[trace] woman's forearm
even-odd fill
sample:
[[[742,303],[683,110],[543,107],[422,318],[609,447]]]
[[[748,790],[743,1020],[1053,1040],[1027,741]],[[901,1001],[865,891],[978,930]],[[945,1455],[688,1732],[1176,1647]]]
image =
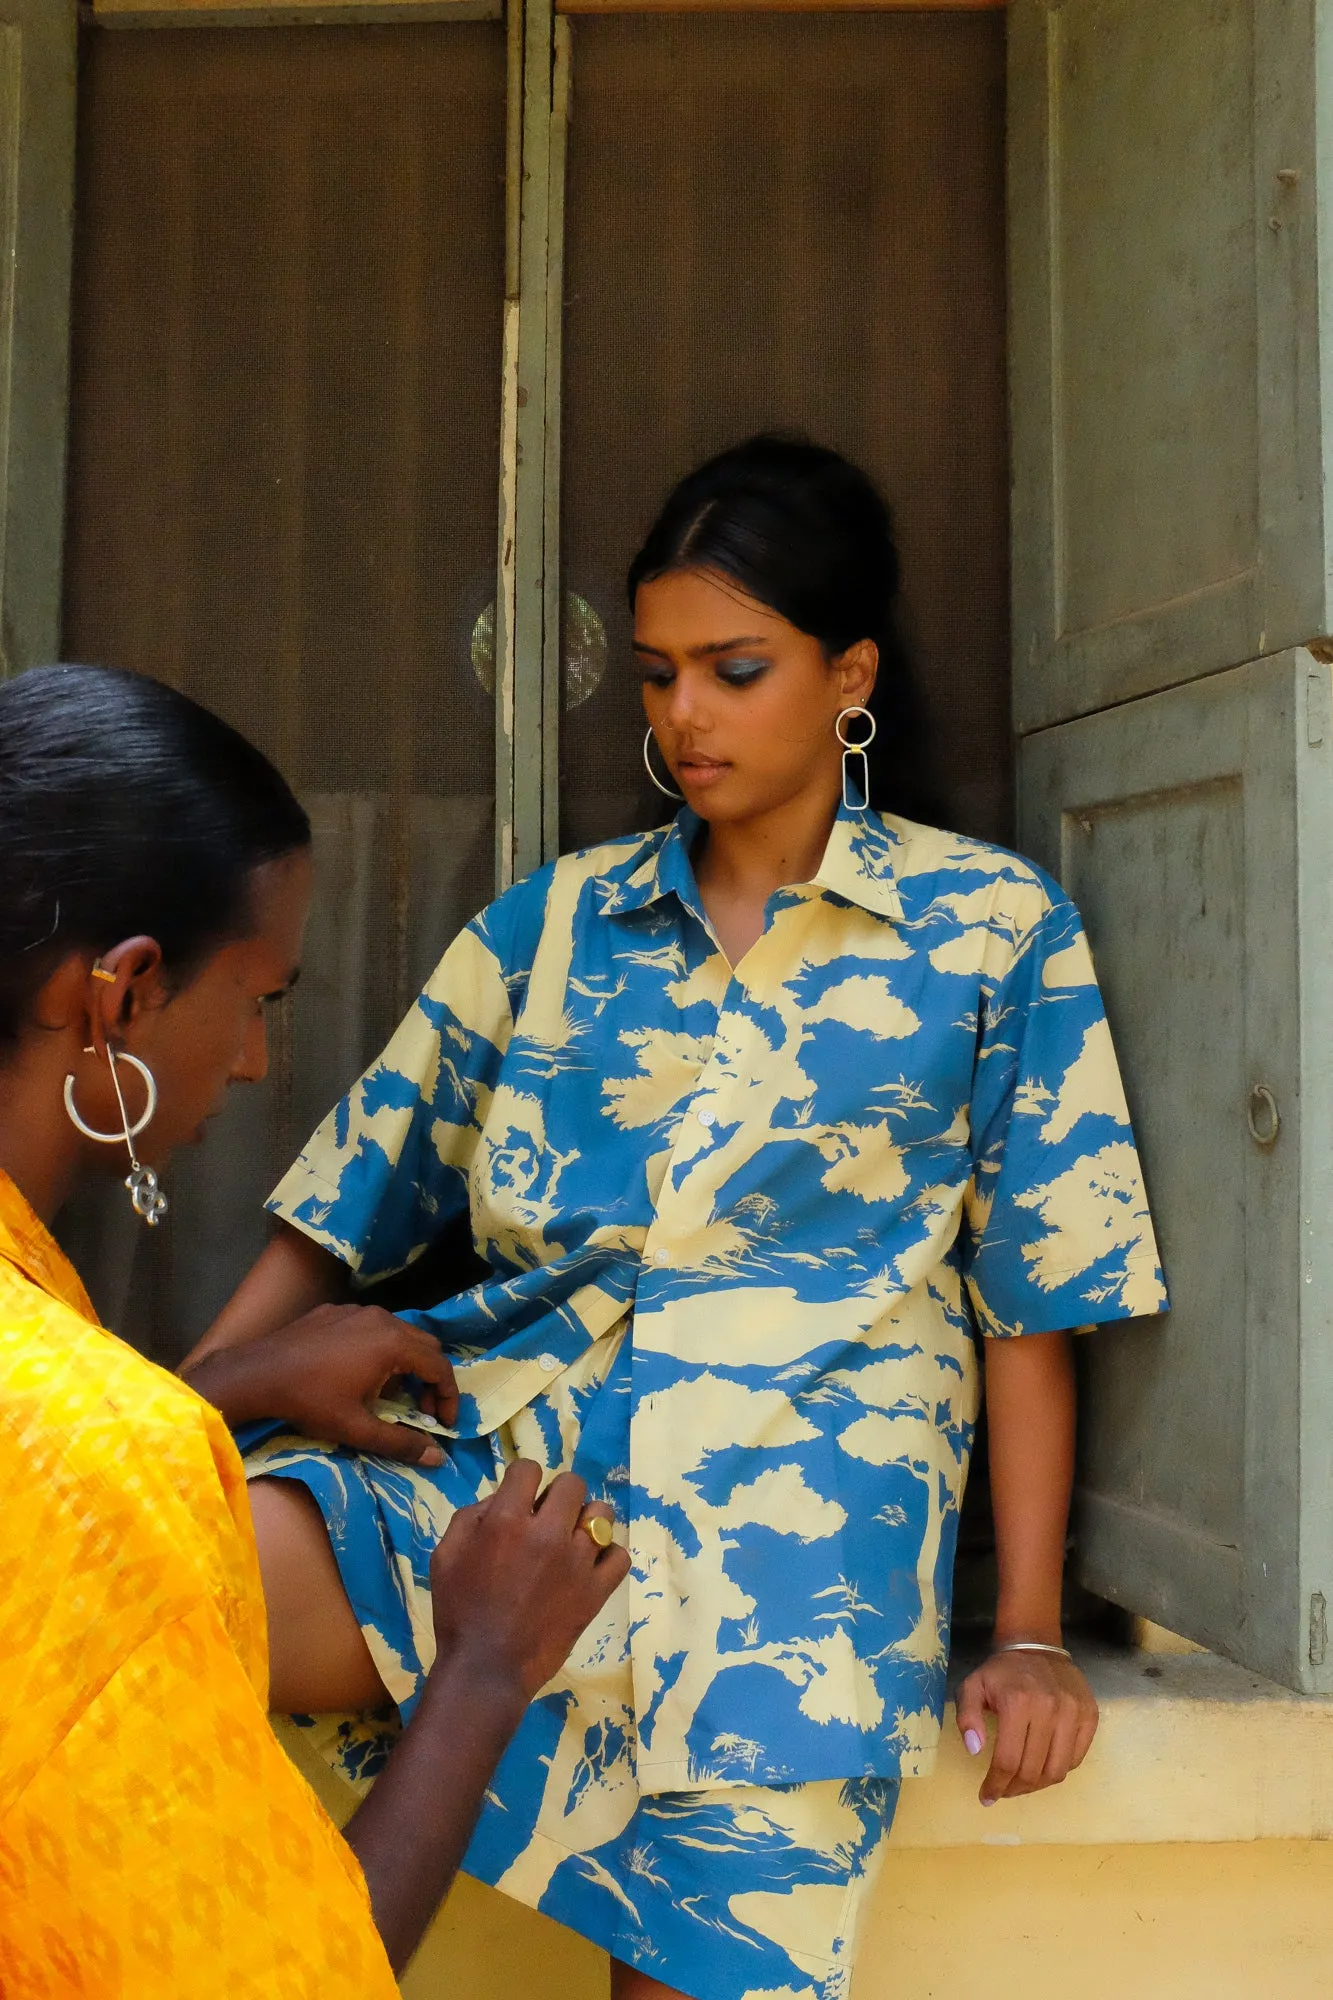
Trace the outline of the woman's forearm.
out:
[[[352,1290],[347,1266],[300,1231],[280,1222],[276,1233],[212,1325],[181,1365],[180,1372],[187,1377],[192,1367],[215,1350],[241,1344],[277,1330],[319,1306],[348,1299]]]
[[[369,1889],[374,1917],[395,1973],[401,1973],[458,1870],[496,1767],[527,1706],[522,1691],[495,1671],[443,1662],[429,1676],[415,1715],[374,1787],[343,1832],[359,1861]]]
[[[1031,1639],[1054,1644],[1060,1643],[1063,1564],[1073,1474],[1075,1423],[1074,1372],[1070,1336],[1062,1332],[985,1342],[986,1397],[991,1488],[999,1582],[996,1640]]]

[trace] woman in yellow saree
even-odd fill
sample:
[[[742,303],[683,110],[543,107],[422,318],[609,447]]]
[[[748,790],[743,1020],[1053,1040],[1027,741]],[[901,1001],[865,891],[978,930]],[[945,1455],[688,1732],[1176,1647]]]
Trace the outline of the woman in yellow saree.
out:
[[[441,1665],[381,1784],[341,1838],[283,1754],[267,1723],[267,1644],[261,1583],[240,1461],[220,1416],[191,1389],[104,1332],[48,1225],[82,1174],[112,1168],[149,1227],[166,1207],[156,1170],[217,1109],[228,1085],[264,1075],[264,1005],[295,979],[310,888],[309,826],[280,776],[235,732],[172,690],[128,674],[59,666],[0,685],[0,1988],[9,2000],[46,1996],[385,1999],[459,1861],[492,1770],[528,1703],[623,1576],[626,1564],[575,1478],[554,1482],[537,1504],[537,1467],[518,1464],[489,1504],[459,1517],[431,1567]],[[345,1404],[335,1430],[366,1425],[365,1391],[403,1369],[431,1372],[433,1342],[379,1312],[333,1309],[255,1345],[247,1394],[301,1422],[310,1395]],[[321,1650],[342,1676],[366,1672],[363,1639],[351,1618],[319,1634]]]

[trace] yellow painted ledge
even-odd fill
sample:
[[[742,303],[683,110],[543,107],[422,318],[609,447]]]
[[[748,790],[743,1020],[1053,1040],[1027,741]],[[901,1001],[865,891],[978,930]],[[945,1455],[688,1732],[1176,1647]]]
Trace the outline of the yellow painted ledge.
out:
[[[984,1810],[976,1800],[983,1765],[963,1751],[949,1710],[936,1776],[906,1782],[883,1875],[871,1904],[851,2000],[1100,2000],[1292,2000],[1329,2000],[1333,1980],[1333,1701],[1295,1696],[1217,1658],[1083,1647],[1078,1654],[1102,1707],[1101,1729],[1085,1766],[1060,1789]],[[461,1878],[401,1982],[408,2000],[608,2000],[606,1958],[584,1940],[477,1883]],[[354,1797],[314,1756],[300,1732],[279,1721],[278,1734],[336,1819],[345,1818]]]
[[[891,1849],[867,1918],[850,2000],[1328,2000],[1333,1991],[1333,1843],[1266,1841],[1251,1843],[1053,1847],[967,1851]],[[576,1988],[525,1982],[523,2000],[606,2000],[606,1976]],[[482,2000],[463,1977],[412,1989],[412,2000]]]
[[[1178,1656],[1082,1646],[1077,1656],[1094,1689],[1102,1715],[1098,1735],[1084,1766],[1059,1788],[983,1810],[976,1799],[983,1761],[966,1756],[949,1708],[935,1776],[905,1782],[894,1829],[894,1846],[910,1849],[1034,1844],[1079,1845],[1326,1839],[1333,1835],[1333,1699],[1295,1695],[1206,1652]]]
[[[905,1782],[892,1836],[895,1849],[1042,1845],[1068,1846],[1329,1839],[1333,1836],[1333,1699],[1295,1695],[1207,1652],[1173,1655],[1095,1646],[1076,1649],[1102,1711],[1098,1736],[1084,1766],[1059,1788],[984,1809],[976,1798],[986,1760],[967,1756],[948,1707],[935,1775]],[[276,1719],[279,1736],[336,1818],[343,1819],[354,1802],[352,1793],[312,1752],[303,1733]]]

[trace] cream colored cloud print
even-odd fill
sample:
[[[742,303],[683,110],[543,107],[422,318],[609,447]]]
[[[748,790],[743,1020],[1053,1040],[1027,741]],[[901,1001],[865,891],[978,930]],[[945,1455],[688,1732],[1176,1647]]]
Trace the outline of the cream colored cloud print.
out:
[[[977,1335],[1008,1337],[1159,1311],[1165,1296],[1120,1079],[1077,912],[1050,880],[1004,851],[878,815],[839,815],[818,878],[773,897],[765,933],[734,971],[712,940],[688,860],[694,824],[686,813],[671,827],[563,859],[501,897],[455,944],[385,1053],[312,1138],[271,1205],[370,1278],[410,1265],[450,1219],[467,1214],[488,1281],[413,1314],[459,1356],[465,1394],[458,1436],[438,1474],[363,1462],[325,1509],[345,1580],[395,1674],[420,1683],[422,1638],[395,1580],[395,1563],[423,1578],[441,1491],[460,1505],[519,1447],[578,1469],[615,1505],[635,1566],[602,1654],[620,1662],[620,1692],[596,1713],[598,1784],[626,1808],[621,1762],[630,1759],[633,1799],[815,1781],[890,1780],[929,1766],[943,1698],[954,1545],[978,1402]],[[512,1829],[514,1867],[540,1812],[569,1814],[590,1783],[583,1698],[571,1684],[537,1770],[511,1754],[493,1808]]]

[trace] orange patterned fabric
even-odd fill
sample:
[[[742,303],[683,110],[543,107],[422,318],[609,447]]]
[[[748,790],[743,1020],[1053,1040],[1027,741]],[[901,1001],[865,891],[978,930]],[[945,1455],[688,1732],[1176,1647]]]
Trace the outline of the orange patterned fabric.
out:
[[[0,1994],[7,2000],[195,2000],[388,2000],[397,1992],[355,1859],[277,1743],[265,1714],[267,1661],[263,1598],[241,1466],[222,1420],[188,1388],[98,1327],[77,1276],[10,1180],[0,1173]]]

